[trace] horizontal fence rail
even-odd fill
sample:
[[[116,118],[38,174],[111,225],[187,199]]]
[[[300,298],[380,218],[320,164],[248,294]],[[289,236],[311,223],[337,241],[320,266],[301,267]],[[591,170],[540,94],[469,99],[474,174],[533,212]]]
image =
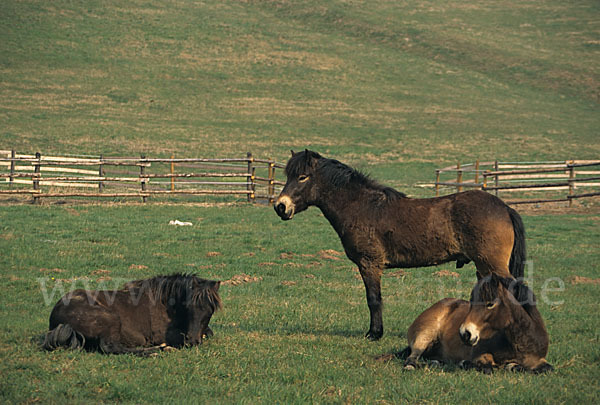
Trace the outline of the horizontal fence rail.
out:
[[[274,201],[276,195],[285,183],[276,179],[276,170],[285,166],[270,159],[256,159],[249,151],[244,158],[152,158],[144,156],[134,157],[72,156],[48,156],[38,153],[34,155],[17,153],[13,150],[0,150],[0,195],[31,195],[35,202],[39,202],[41,198],[56,197],[103,197],[122,198],[137,197],[146,202],[149,197],[190,195],[241,196],[252,202],[259,200]]]
[[[600,196],[600,192],[581,192],[582,189],[600,187],[600,160],[568,160],[549,162],[479,162],[464,164],[459,164],[435,170],[435,182],[431,184],[419,184],[423,187],[433,187],[437,197],[443,192],[454,191],[459,192],[471,188],[480,189],[498,194],[512,193],[519,194],[520,199],[506,200],[510,204],[542,203],[551,202],[568,201],[570,207],[574,199],[588,197]]]

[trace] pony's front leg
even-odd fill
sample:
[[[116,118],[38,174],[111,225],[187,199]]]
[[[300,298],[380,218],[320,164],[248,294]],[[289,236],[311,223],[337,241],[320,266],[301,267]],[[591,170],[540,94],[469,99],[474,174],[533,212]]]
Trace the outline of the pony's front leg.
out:
[[[550,372],[554,370],[554,367],[549,363],[544,360],[541,364],[531,370],[533,373],[538,374],[543,373]]]
[[[492,374],[493,366],[497,366],[491,353],[484,353],[479,356],[474,360],[475,368],[479,371],[485,374]]]
[[[366,335],[367,338],[372,341],[378,340],[382,337],[383,333],[382,308],[381,287],[381,278],[382,270],[378,267],[360,265],[359,270],[363,280],[366,290],[366,296],[370,314],[370,328]]]
[[[535,374],[539,374],[549,372],[554,370],[554,367],[550,364],[543,358],[542,361],[533,368],[529,368],[521,364],[516,362],[512,362],[505,365],[505,369],[509,371],[516,372],[524,372],[529,371]]]

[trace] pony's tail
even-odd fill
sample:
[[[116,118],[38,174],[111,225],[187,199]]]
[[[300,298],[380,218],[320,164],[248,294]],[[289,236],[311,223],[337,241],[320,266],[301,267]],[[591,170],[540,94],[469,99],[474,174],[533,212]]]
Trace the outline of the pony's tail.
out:
[[[47,350],[50,351],[54,350],[60,347],[64,347],[70,349],[80,349],[84,347],[85,343],[85,337],[80,333],[76,331],[68,324],[59,324],[57,327],[47,332],[42,347]]]
[[[513,226],[514,236],[514,242],[509,264],[509,270],[511,274],[515,279],[519,279],[523,277],[526,258],[526,253],[525,232],[524,225],[520,216],[517,211],[509,207],[507,207],[510,218]]]

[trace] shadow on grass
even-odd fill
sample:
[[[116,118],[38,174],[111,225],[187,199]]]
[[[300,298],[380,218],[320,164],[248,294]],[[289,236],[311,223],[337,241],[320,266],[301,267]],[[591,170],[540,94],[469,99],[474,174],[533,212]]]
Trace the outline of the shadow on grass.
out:
[[[352,330],[336,328],[318,329],[304,327],[300,325],[296,326],[273,326],[257,325],[249,323],[240,323],[235,325],[228,324],[223,324],[219,325],[219,329],[224,333],[235,333],[235,331],[242,331],[250,333],[257,332],[274,336],[278,335],[283,336],[305,335],[319,337],[328,337],[326,336],[349,338],[366,339],[366,331],[351,329]],[[402,339],[406,339],[406,332],[387,332],[384,336]]]

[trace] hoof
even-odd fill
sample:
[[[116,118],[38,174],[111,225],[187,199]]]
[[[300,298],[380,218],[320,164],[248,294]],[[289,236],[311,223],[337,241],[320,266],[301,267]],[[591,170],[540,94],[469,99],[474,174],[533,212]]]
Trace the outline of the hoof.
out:
[[[491,375],[493,372],[492,367],[488,365],[484,365],[482,366],[478,366],[477,369],[480,372],[487,375]]]
[[[382,331],[378,332],[369,331],[365,336],[368,340],[372,341],[376,341],[380,339],[383,335],[383,333]]]
[[[213,336],[214,336],[214,334],[210,327],[207,327],[205,331],[204,330],[203,338],[209,338]]]
[[[460,368],[464,370],[469,370],[473,368],[474,368],[474,364],[471,361],[467,360],[463,360],[458,363],[459,368]]]
[[[419,368],[418,364],[412,359],[407,359],[404,364],[403,368],[408,371],[409,370],[415,370]]]
[[[551,364],[547,363],[545,363],[541,365],[532,370],[533,373],[538,374],[554,371],[554,367]]]
[[[443,363],[437,360],[432,360],[429,362],[429,366],[432,367],[437,368],[441,368]]]
[[[525,370],[525,368],[521,365],[517,363],[510,363],[505,366],[505,368],[506,370],[512,372],[524,372]]]
[[[178,350],[174,347],[167,345],[169,344],[163,343],[158,346],[158,347],[160,350],[161,351],[170,352]]]

